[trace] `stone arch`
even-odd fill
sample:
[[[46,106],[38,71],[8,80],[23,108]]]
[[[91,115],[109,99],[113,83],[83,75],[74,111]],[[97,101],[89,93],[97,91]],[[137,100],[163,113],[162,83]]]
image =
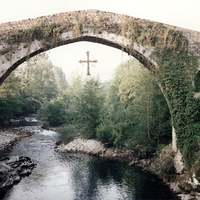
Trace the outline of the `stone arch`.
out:
[[[80,41],[88,41],[107,45],[124,51],[135,57],[151,71],[160,86],[167,101],[171,112],[173,125],[178,133],[177,141],[179,149],[185,149],[184,142],[190,138],[190,134],[180,127],[191,124],[188,115],[193,116],[194,113],[188,111],[192,103],[196,104],[193,97],[194,87],[191,85],[194,80],[194,75],[199,67],[200,55],[200,33],[172,26],[146,20],[136,18],[124,15],[94,10],[87,11],[77,11],[64,13],[32,19],[24,20],[16,22],[1,24],[0,27],[0,84],[4,81],[9,74],[19,65],[29,58],[34,56],[44,51],[63,45]],[[176,144],[176,136],[173,143]],[[191,122],[195,125],[196,121]]]
[[[142,63],[143,65],[151,71],[152,71],[153,68],[154,70],[156,65],[143,54],[138,51],[134,49],[133,48],[131,52],[129,48],[123,49],[123,48],[122,44],[107,40],[106,39],[92,36],[82,36],[72,40],[68,40],[58,44],[59,45],[53,46],[49,46],[45,48],[40,48],[36,49],[33,51],[26,54],[18,55],[17,58],[16,62],[12,63],[12,64],[5,73],[0,78],[0,84],[2,83],[11,72],[21,64],[30,58],[45,51],[53,49],[53,48],[69,44],[84,41],[89,42],[96,43],[118,49],[132,56]],[[33,44],[30,45],[34,45],[34,42]]]

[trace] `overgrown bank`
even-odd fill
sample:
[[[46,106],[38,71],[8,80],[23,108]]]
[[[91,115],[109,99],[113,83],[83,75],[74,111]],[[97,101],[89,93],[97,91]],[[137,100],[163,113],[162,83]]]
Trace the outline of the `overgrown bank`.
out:
[[[193,176],[193,179],[189,179],[188,178],[186,182],[185,174],[179,175],[181,174],[175,174],[175,170],[173,164],[173,154],[171,144],[162,149],[161,152],[157,152],[159,155],[152,154],[151,150],[148,148],[140,145],[136,146],[135,150],[117,149],[112,147],[108,147],[102,143],[93,139],[88,140],[80,138],[76,138],[76,139],[67,144],[59,144],[55,147],[55,151],[62,152],[78,153],[82,153],[97,156],[102,158],[109,159],[118,160],[124,162],[129,162],[129,166],[140,167],[145,171],[149,173],[155,174],[159,179],[163,181],[163,184],[167,184],[171,190],[177,197],[177,199],[186,200],[195,200],[200,198],[200,193],[197,192],[199,185],[195,185],[196,180]],[[193,187],[196,187],[196,190],[190,190],[192,189],[187,187],[193,183]]]

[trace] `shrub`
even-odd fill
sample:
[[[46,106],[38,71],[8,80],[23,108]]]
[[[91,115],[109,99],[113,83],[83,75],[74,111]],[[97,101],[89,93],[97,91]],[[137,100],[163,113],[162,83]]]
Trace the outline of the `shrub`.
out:
[[[70,124],[68,125],[64,125],[59,128],[58,131],[60,133],[59,138],[59,142],[57,142],[57,143],[61,142],[66,144],[74,140],[74,138],[78,136],[79,135],[78,132],[79,134],[79,129],[77,129],[74,125]]]
[[[47,106],[46,111],[47,120],[49,123],[49,125],[54,126],[58,126],[64,124],[64,123],[66,120],[66,114],[65,107],[64,103],[57,101],[53,101],[55,102],[52,102]]]
[[[97,127],[96,132],[97,139],[101,141],[103,143],[112,142],[112,136],[113,128],[112,124],[109,124],[104,122],[102,123]]]
[[[111,140],[116,147],[122,147],[123,145],[122,139],[122,135],[120,131],[119,134],[114,128],[112,131],[112,136]]]
[[[122,131],[118,132],[111,123],[107,122],[105,122],[101,123],[97,128],[96,131],[97,131],[96,135],[98,140],[99,140],[103,143],[111,143],[115,146],[117,147],[121,147],[122,145],[122,136],[121,132]]]

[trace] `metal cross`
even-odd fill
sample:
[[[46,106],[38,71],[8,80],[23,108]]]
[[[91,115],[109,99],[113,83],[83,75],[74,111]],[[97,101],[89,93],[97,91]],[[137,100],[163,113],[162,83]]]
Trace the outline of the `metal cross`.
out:
[[[87,56],[87,61],[83,61],[81,60],[78,62],[83,63],[87,63],[87,75],[90,75],[90,71],[89,64],[91,62],[97,63],[99,61],[95,60],[89,60],[89,51],[86,52]]]

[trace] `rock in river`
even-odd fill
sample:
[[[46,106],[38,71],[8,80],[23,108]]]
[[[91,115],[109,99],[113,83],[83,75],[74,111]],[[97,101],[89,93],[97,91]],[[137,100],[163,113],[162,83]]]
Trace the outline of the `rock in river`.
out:
[[[33,163],[29,157],[25,157],[11,156],[11,157],[0,160],[0,194],[12,187],[12,186],[20,181],[22,177],[30,175],[33,169],[33,168],[37,165]]]

